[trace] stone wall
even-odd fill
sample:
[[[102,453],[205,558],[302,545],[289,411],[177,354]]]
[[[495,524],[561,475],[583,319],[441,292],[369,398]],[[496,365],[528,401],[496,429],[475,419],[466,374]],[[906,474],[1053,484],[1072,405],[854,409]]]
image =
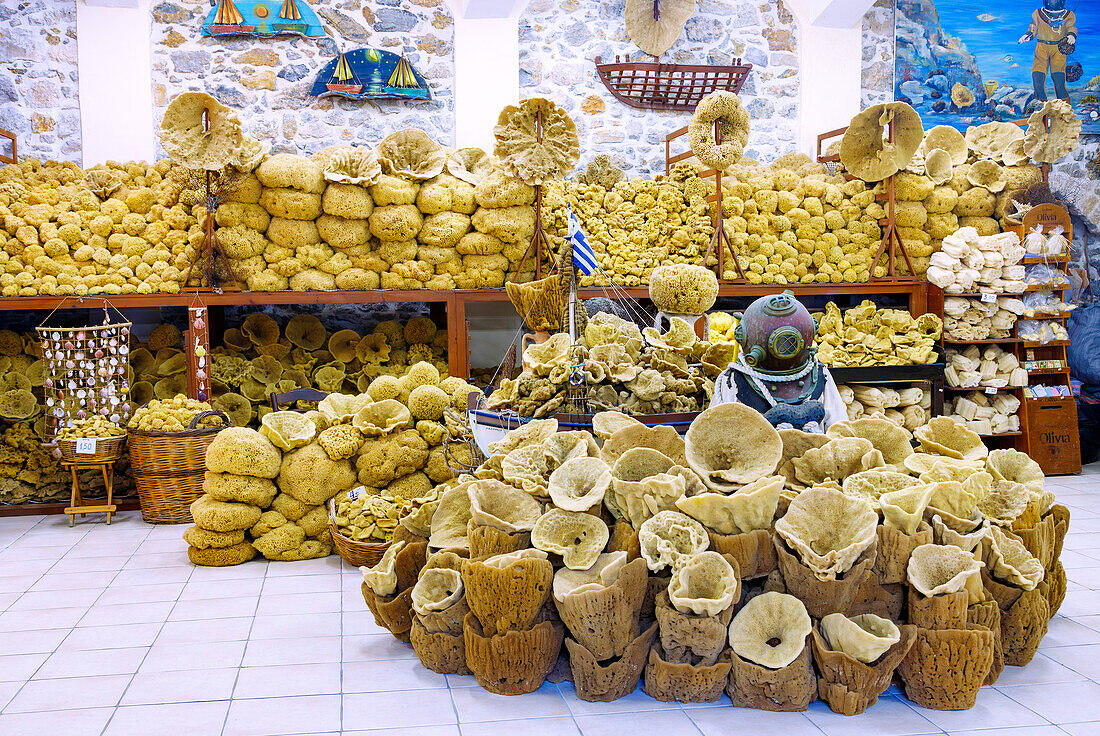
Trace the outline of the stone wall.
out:
[[[77,66],[76,0],[30,0],[26,2],[0,2],[0,127],[17,134],[19,157],[31,156],[43,159],[66,159],[81,162],[82,147]],[[0,151],[8,151],[8,141],[0,141]]]
[[[575,119],[581,138],[582,165],[597,154],[606,153],[632,176],[647,176],[664,172],[664,135],[687,124],[688,112],[639,110],[617,101],[600,81],[592,59],[600,55],[607,62],[617,55],[637,61],[648,58],[625,35],[624,0],[584,2],[577,0],[532,0],[520,21],[520,96],[546,96],[566,108]],[[741,94],[753,122],[746,155],[766,162],[797,149],[799,110],[798,23],[781,0],[765,3],[742,0],[699,0],[697,13],[687,23],[679,40],[660,60],[672,63],[727,64],[737,57],[754,65]],[[687,150],[686,138],[679,150]]]
[[[894,5],[893,0],[879,0],[865,15],[862,22],[862,36],[863,40],[862,55],[863,66],[862,71],[861,98],[864,107],[892,100],[894,87],[894,48],[895,28]]]
[[[443,0],[367,0],[310,0],[330,37],[316,40],[287,35],[269,39],[246,37],[200,37],[201,25],[210,8],[208,0],[155,0],[152,10],[153,126],[158,127],[166,105],[178,93],[190,90],[206,91],[237,110],[245,129],[253,136],[271,143],[273,152],[312,153],[330,144],[357,142],[375,144],[392,131],[407,127],[422,128],[442,144],[453,145],[454,56],[452,16]],[[307,94],[319,70],[342,50],[371,46],[404,55],[429,83],[432,101],[357,101],[334,97],[316,98]]]

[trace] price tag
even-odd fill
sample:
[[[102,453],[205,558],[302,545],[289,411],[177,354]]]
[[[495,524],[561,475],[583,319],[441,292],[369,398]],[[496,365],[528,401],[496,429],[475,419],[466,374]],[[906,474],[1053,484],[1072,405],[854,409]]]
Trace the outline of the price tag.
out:
[[[348,492],[348,499],[352,500],[363,494],[366,490],[364,486],[359,486]]]
[[[993,395],[997,393],[997,389],[993,387],[987,387],[984,389],[984,393],[988,395]]]
[[[94,455],[96,452],[96,438],[77,438],[75,452],[78,454]]]
[[[981,302],[986,303],[992,303],[996,302],[997,296],[992,293],[983,293],[980,299]]]

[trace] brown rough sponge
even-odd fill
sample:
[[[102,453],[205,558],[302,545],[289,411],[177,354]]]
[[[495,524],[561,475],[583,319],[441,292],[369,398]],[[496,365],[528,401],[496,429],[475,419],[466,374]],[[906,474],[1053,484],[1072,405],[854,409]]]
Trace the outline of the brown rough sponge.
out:
[[[877,555],[872,569],[881,584],[902,583],[906,582],[906,573],[909,559],[913,549],[918,546],[932,543],[932,529],[926,522],[922,522],[914,535],[907,535],[900,531],[880,524],[877,528]]]
[[[923,707],[938,710],[961,710],[973,707],[979,690],[988,675],[993,659],[995,633],[981,628],[937,631],[917,628],[913,645],[898,667],[907,698]]]
[[[987,570],[983,567],[982,578],[986,593],[999,603],[1001,622],[1000,637],[1006,665],[1021,666],[1030,662],[1047,631],[1050,616],[1048,603],[1043,590],[1039,586],[1031,591],[1023,591],[1017,587],[1003,584],[990,577]]]
[[[727,630],[736,605],[731,605],[714,617],[681,613],[670,605],[667,589],[659,593],[655,602],[655,614],[660,627],[661,644],[664,660],[673,663],[683,663],[695,665],[713,665],[727,645],[728,634]]]
[[[811,658],[811,646],[808,639],[802,652],[792,663],[780,669],[770,669],[745,660],[734,654],[726,690],[734,706],[774,711],[804,711],[817,696],[818,689]]]
[[[630,642],[621,655],[612,660],[601,661],[582,645],[570,638],[564,639],[569,655],[569,667],[578,698],[585,701],[610,702],[634,692],[645,667],[648,654],[657,634],[657,624],[655,623]]]
[[[394,530],[391,543],[395,543],[403,541],[407,544],[414,543],[426,542],[427,538],[419,535],[408,529],[405,525],[399,524]]]
[[[927,597],[910,586],[908,596],[908,622],[921,628],[941,630],[948,629],[961,629],[966,628],[969,593],[965,590],[953,593]]]
[[[442,633],[457,636],[462,636],[465,616],[470,610],[463,598],[443,611],[438,611],[425,614],[414,614],[414,618],[427,633]]]
[[[1043,590],[1048,602],[1049,614],[1052,618],[1057,612],[1065,599],[1068,583],[1066,572],[1060,561],[1055,561],[1052,569],[1048,572],[1044,581],[1039,585]]]
[[[522,559],[503,569],[491,567],[479,561],[472,561],[463,568],[462,575],[467,603],[485,630],[494,634],[502,634],[511,630],[525,630],[531,627],[552,592],[553,566],[547,559]]]
[[[771,533],[767,530],[756,530],[746,533],[730,535],[722,535],[708,530],[712,550],[724,555],[729,555],[737,560],[741,579],[745,580],[766,576],[776,569],[777,563],[775,549],[771,540]]]
[[[505,554],[530,547],[530,532],[521,532],[509,533],[494,527],[475,525],[471,520],[467,525],[467,534],[471,559],[483,559],[500,554]]]
[[[188,546],[187,551],[189,560],[195,565],[217,567],[233,566],[251,560],[256,554],[255,548],[247,541],[227,547],[202,549],[192,546]]]
[[[377,596],[364,582],[361,589],[366,604],[374,616],[376,624],[390,631],[392,635],[400,641],[409,643],[413,616],[411,605],[411,598],[412,588],[410,587],[392,596],[386,597]]]
[[[830,613],[847,611],[870,574],[876,555],[876,544],[864,551],[849,570],[836,580],[824,581],[817,579],[809,568],[801,563],[787,548],[785,542],[776,535],[773,539],[779,569],[787,592],[801,600],[805,605],[811,617],[819,619]]]
[[[525,694],[537,690],[555,665],[562,645],[564,628],[559,622],[545,620],[527,629],[509,631],[489,637],[473,612],[466,616],[464,624],[464,638],[467,665],[483,688],[496,694],[507,695]]]
[[[1045,570],[1049,571],[1055,559],[1054,552],[1056,533],[1056,522],[1054,516],[1049,514],[1032,527],[1018,529],[1014,528],[1008,532],[1019,539],[1025,547],[1039,562]]]
[[[465,640],[460,625],[458,634],[442,632],[430,632],[420,622],[418,618],[414,618],[411,625],[410,642],[420,661],[426,668],[441,674],[472,674],[466,663]]]
[[[403,591],[411,588],[416,584],[421,570],[425,564],[427,552],[427,544],[425,540],[408,543],[397,555],[395,561],[395,572],[398,579],[396,591]]]
[[[714,702],[720,698],[730,672],[731,660],[731,653],[728,649],[723,652],[716,663],[709,665],[695,665],[669,662],[665,659],[661,646],[657,642],[649,651],[642,688],[645,693],[662,702]]]
[[[1068,508],[1061,504],[1054,504],[1051,508],[1050,515],[1054,517],[1055,525],[1055,532],[1054,545],[1052,555],[1052,560],[1058,560],[1061,554],[1065,537],[1070,523],[1070,512]]]
[[[637,533],[628,522],[620,520],[612,528],[609,540],[605,548],[607,552],[626,551],[628,555],[628,561],[633,561],[641,556],[639,539]]]
[[[641,619],[651,619],[655,617],[656,598],[663,592],[667,590],[671,577],[667,572],[660,575],[651,575],[648,577],[646,590],[641,609]]]
[[[869,613],[898,622],[901,621],[907,598],[908,586],[902,583],[881,584],[873,573],[865,578],[865,582],[858,593],[853,598],[845,615],[852,616],[865,613]]]
[[[569,661],[569,653],[564,647],[559,651],[559,655],[553,667],[546,677],[546,681],[555,684],[566,681],[572,681],[572,674]]]
[[[1000,634],[1000,610],[995,601],[991,600],[970,605],[967,612],[967,620],[970,628],[978,627],[989,630],[995,633],[994,644],[994,654],[990,670],[984,683],[986,685],[993,685],[998,679],[1005,666]]]
[[[582,647],[596,659],[600,661],[623,655],[627,647],[635,641],[638,634],[640,616],[647,587],[648,577],[645,561],[640,558],[630,562],[622,568],[615,583],[601,590],[586,591],[567,596],[565,601],[553,600],[558,614],[578,646]]]
[[[819,673],[818,686],[818,696],[828,704],[831,710],[848,716],[857,715],[876,703],[880,695],[889,687],[895,669],[908,652],[914,641],[916,628],[909,625],[899,626],[901,634],[899,641],[870,664],[863,663],[844,653],[829,649],[816,626],[812,633],[813,656]]]

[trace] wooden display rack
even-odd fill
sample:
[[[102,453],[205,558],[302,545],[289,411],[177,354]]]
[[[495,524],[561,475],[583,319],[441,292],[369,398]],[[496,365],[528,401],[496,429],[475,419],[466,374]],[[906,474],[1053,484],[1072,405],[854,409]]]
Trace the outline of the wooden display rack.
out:
[[[106,524],[111,525],[112,515],[119,509],[113,499],[114,464],[117,460],[93,460],[89,459],[73,462],[61,461],[61,466],[71,472],[72,482],[70,505],[64,508],[63,513],[69,515],[69,526],[72,527],[78,514],[82,517],[89,513],[107,513]],[[105,503],[92,502],[88,503],[83,498],[78,475],[79,471],[99,469],[102,473],[106,491]],[[0,515],[3,515],[3,507],[0,507]]]
[[[1042,383],[1064,386],[1069,390],[1069,397],[1021,398],[1021,425],[1024,449],[1042,468],[1047,475],[1080,473],[1082,465],[1076,401],[1073,396],[1067,352],[1068,341],[1054,341],[1043,344],[1019,340],[1016,347],[1019,362],[1038,360],[1060,360],[1061,369],[1044,369]],[[1067,211],[1058,205],[1048,203],[1035,206],[1023,216],[1021,225],[1011,228],[1022,240],[1026,234],[1041,224],[1044,232],[1049,232],[1058,226],[1062,227],[1068,243],[1073,243],[1073,223]],[[1067,273],[1069,257],[1067,253],[1065,258],[1047,259],[1040,257],[1025,258],[1024,263],[1047,263],[1060,266],[1061,273]],[[1070,287],[1064,283],[1030,289],[1057,292],[1063,300]],[[1059,315],[1036,315],[1035,319],[1060,321],[1065,328],[1070,313]]]

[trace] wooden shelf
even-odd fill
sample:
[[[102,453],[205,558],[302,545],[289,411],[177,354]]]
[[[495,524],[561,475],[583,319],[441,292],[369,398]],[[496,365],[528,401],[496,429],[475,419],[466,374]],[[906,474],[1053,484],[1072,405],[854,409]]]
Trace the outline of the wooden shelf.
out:
[[[1050,341],[1046,343],[1021,341],[1022,343],[1022,347],[1026,349],[1063,347],[1067,347],[1071,344],[1069,340],[1056,340],[1054,341]]]
[[[47,503],[5,504],[0,504],[0,518],[12,516],[21,516],[45,514],[60,514],[64,513],[65,508],[69,506],[69,502],[51,502]],[[140,510],[140,501],[136,498],[115,498],[114,501],[117,507],[116,512],[123,511]]]
[[[996,338],[980,340],[944,340],[944,344],[957,345],[997,344],[1014,344],[1023,342],[1018,338]]]
[[[1045,257],[1040,255],[1028,254],[1019,263],[1023,265],[1032,265],[1044,263],[1053,264],[1065,264],[1070,262],[1069,256],[1049,257]]]
[[[1069,373],[1069,368],[1053,368],[1051,369],[1037,369],[1028,371],[1029,376],[1036,375],[1034,376],[1045,375],[1064,375]]]
[[[1066,291],[1072,289],[1069,284],[1038,284],[1034,285],[1029,285],[1026,290],[1027,292],[1044,291]]]
[[[967,388],[945,386],[945,391],[954,392],[972,392],[976,391],[981,393],[985,393],[987,389],[993,387],[983,386],[978,386]],[[1020,386],[1004,386],[1006,387],[996,388],[994,392],[1007,392],[1020,390],[1026,387]]]
[[[983,439],[988,438],[1015,437],[1024,435],[1022,431],[1014,431],[1012,432],[999,433],[985,434],[979,434]]]

